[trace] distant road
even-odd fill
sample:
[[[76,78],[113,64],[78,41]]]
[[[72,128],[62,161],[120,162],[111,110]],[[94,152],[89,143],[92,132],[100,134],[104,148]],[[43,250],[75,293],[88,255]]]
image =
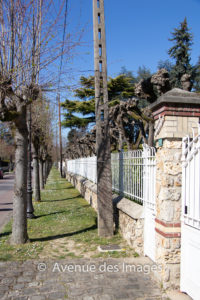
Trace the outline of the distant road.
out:
[[[12,214],[13,200],[14,180],[14,175],[12,174],[6,173],[8,174],[4,174],[4,179],[0,179],[0,232],[1,232],[4,226],[9,220]]]

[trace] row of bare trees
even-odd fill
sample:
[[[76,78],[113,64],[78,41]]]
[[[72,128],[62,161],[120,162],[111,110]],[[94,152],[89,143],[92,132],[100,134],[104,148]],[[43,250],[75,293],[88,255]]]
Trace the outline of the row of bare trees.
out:
[[[52,114],[49,108],[47,101],[43,96],[36,101],[32,107],[32,148],[33,156],[34,190],[34,198],[36,202],[42,201],[41,200],[40,190],[43,189],[47,179],[52,163],[53,140],[52,123]]]
[[[80,41],[73,42],[72,37],[68,35],[63,45],[62,33],[62,19],[64,16],[64,0],[59,1],[55,4],[53,0],[12,0],[8,1],[0,1],[0,121],[5,122],[9,122],[15,126],[15,183],[13,205],[13,221],[11,243],[16,244],[24,243],[28,240],[26,212],[27,202],[27,146],[28,142],[27,111],[28,107],[32,106],[33,123],[34,167],[36,175],[40,169],[40,185],[43,186],[49,167],[43,163],[50,160],[49,155],[51,146],[49,143],[50,128],[47,128],[49,123],[44,121],[49,117],[41,108],[45,106],[43,89],[50,85],[56,84],[56,72],[49,71],[49,68],[61,54],[61,48],[65,55],[69,56],[70,52]],[[39,189],[36,182],[35,191],[35,197],[38,202],[40,200]],[[37,112],[40,108],[40,117]],[[40,168],[38,167],[38,158],[39,162]]]

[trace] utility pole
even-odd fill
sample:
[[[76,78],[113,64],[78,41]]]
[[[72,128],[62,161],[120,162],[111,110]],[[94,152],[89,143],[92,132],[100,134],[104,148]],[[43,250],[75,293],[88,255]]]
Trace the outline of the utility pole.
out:
[[[93,22],[94,44],[94,54],[95,76],[95,103],[96,125],[96,143],[97,165],[97,190],[98,212],[98,235],[104,237],[108,237],[113,235],[113,214],[112,191],[111,162],[110,143],[109,120],[107,80],[107,73],[106,50],[105,28],[104,7],[104,0],[93,0]]]
[[[63,175],[62,172],[62,139],[61,124],[61,107],[60,98],[60,94],[58,91],[58,97],[57,95],[58,102],[59,118],[59,140],[60,156],[60,173],[61,179]]]

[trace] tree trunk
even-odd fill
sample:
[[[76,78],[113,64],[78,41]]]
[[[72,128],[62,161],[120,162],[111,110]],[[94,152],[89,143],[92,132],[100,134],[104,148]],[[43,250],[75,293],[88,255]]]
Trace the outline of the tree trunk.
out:
[[[11,244],[23,244],[28,240],[27,227],[26,208],[27,210],[27,154],[28,134],[26,120],[26,109],[27,108],[23,107],[18,118],[15,123],[16,124],[15,141],[16,145],[15,158],[15,182],[13,204],[13,222],[12,229]]]
[[[44,189],[44,185],[43,172],[43,161],[41,158],[39,161],[39,171],[40,185],[40,189]]]
[[[121,131],[119,128],[119,140],[118,147],[118,151],[122,151],[123,149],[123,136]]]
[[[148,141],[148,145],[151,147],[153,147],[154,143],[154,123],[153,122],[149,122],[149,132]]]
[[[41,201],[40,188],[40,183],[39,166],[38,151],[37,144],[36,146],[33,142],[33,163],[34,173],[33,171],[34,175],[34,198],[36,202],[40,202]]]
[[[43,178],[44,186],[46,183],[47,178],[46,167],[46,160],[44,160],[43,165]]]

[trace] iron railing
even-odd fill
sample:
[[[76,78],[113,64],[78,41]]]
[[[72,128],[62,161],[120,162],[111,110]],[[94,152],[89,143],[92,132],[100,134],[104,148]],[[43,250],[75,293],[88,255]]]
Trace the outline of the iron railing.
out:
[[[114,153],[111,154],[112,180],[112,189],[119,194],[127,197],[132,199],[139,204],[143,204],[143,201],[150,209],[155,209],[155,179],[156,172],[155,149],[144,144],[143,150],[135,150],[126,152]],[[67,161],[67,172],[75,174],[80,175],[97,184],[97,171],[96,166],[97,162],[95,156],[92,157],[82,158]]]

